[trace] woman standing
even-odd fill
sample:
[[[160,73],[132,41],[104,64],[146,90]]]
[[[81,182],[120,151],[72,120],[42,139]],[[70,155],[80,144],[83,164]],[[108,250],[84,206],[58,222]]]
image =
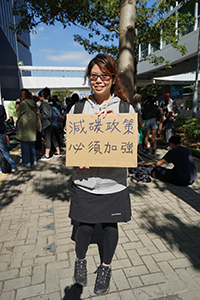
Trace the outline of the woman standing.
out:
[[[44,91],[46,90],[43,90],[39,92],[39,99],[42,103],[40,106],[40,114],[43,128],[44,132],[45,140],[46,144],[45,153],[41,158],[40,160],[45,161],[50,160],[50,154],[51,148],[52,142],[55,149],[56,149],[55,156],[60,157],[61,157],[60,151],[59,144],[55,136],[56,135],[52,135],[52,126],[51,124],[52,110],[51,106],[48,103],[48,94]]]
[[[27,167],[31,167],[31,164],[36,165],[37,165],[36,154],[35,150],[36,132],[36,128],[37,106],[35,102],[32,98],[32,96],[30,92],[26,89],[21,89],[19,94],[20,98],[20,104],[16,106],[16,111],[18,119],[17,124],[17,133],[16,138],[20,141],[21,145],[22,159],[22,164]]]
[[[151,95],[147,97],[147,103],[144,107],[142,111],[142,117],[145,121],[145,132],[146,130],[144,141],[144,152],[146,153],[149,151],[148,146],[150,131],[152,131],[152,154],[155,154],[156,148],[156,134],[158,127],[157,120],[161,120],[160,119],[162,115],[160,108],[156,105],[153,103],[156,101],[155,97]]]
[[[101,223],[104,231],[103,240],[103,252],[102,261],[97,270],[97,275],[94,289],[94,293],[98,295],[106,294],[109,290],[110,279],[111,275],[111,263],[118,241],[118,222],[128,222],[131,218],[131,211],[129,194],[127,180],[127,168],[113,168],[81,166],[73,169],[73,182],[71,198],[71,203],[69,215],[71,219],[79,222],[80,224],[75,236],[76,248],[76,257],[74,275],[74,281],[84,286],[87,284],[86,254],[95,225]],[[123,85],[117,75],[117,71],[115,62],[113,58],[106,54],[98,54],[95,58],[90,61],[85,73],[85,81],[88,76],[93,94],[86,100],[82,114],[92,114],[103,115],[104,119],[108,113],[119,113],[119,106],[121,99],[128,99]],[[134,112],[133,108],[130,104],[129,112]],[[73,106],[69,113],[73,114],[74,108]]]

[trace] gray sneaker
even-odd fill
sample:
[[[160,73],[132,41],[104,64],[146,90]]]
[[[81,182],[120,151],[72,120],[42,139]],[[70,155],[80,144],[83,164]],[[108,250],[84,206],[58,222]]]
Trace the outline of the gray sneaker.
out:
[[[94,293],[97,295],[104,295],[108,293],[110,287],[111,269],[109,266],[100,265],[95,273],[97,273],[97,276],[94,289]]]
[[[31,167],[31,163],[28,163],[24,165],[25,167],[30,168]]]
[[[79,259],[75,261],[74,276],[74,282],[79,284],[84,287],[85,286],[87,285],[87,266],[86,268],[87,263],[86,259],[82,260],[79,260]]]

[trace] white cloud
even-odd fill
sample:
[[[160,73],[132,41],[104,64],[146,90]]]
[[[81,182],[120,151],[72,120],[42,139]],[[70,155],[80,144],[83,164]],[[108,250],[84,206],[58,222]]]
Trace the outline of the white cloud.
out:
[[[31,40],[35,39],[34,40],[37,38],[38,41],[38,39],[41,40],[41,38],[44,43],[44,40],[51,40],[51,36],[46,36],[45,33],[45,27],[43,26],[39,26],[41,27],[38,27],[32,31],[30,32]]]
[[[42,54],[49,55],[54,53],[54,51],[52,49],[48,48],[42,48],[44,49],[39,49],[39,50]]]
[[[46,59],[53,61],[61,62],[65,63],[70,61],[70,62],[74,61],[77,65],[77,63],[84,66],[87,65],[90,60],[91,60],[91,56],[85,51],[61,51],[60,54],[47,54]],[[45,50],[44,48],[43,50]],[[48,50],[47,48],[46,50]]]
[[[55,52],[51,49],[47,48],[39,49],[41,48],[37,49],[34,51],[34,56],[40,57],[42,58],[46,58],[46,56],[48,56],[54,53]]]
[[[42,26],[38,28],[38,31],[44,31],[44,26]]]

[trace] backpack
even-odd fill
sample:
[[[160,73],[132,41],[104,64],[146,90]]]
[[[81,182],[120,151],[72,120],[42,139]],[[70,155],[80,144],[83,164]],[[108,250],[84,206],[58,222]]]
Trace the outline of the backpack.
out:
[[[88,98],[84,98],[80,100],[75,103],[74,114],[82,113],[85,103],[87,99]],[[129,113],[129,108],[131,104],[126,100],[120,100],[119,107],[119,112],[122,113]]]
[[[60,112],[58,108],[54,106],[52,106],[52,110],[51,123],[53,127],[60,128],[61,126],[61,121]]]
[[[1,149],[0,150],[0,166],[3,174],[4,173],[11,173],[11,166],[9,162],[8,162],[4,156],[4,155]]]

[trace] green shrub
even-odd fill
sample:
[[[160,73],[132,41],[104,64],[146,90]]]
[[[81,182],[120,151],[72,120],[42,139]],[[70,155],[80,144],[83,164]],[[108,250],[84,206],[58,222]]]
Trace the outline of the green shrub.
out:
[[[180,135],[184,134],[184,135],[187,139],[187,146],[190,150],[195,158],[200,158],[200,150],[197,145],[196,149],[191,149],[189,145],[192,144],[194,145],[195,143],[200,141],[200,119],[191,118],[187,117],[177,117],[174,123],[174,131],[176,135]],[[161,145],[163,145],[167,142],[161,138],[157,139],[157,143]],[[181,145],[184,146],[184,144]]]
[[[199,158],[200,160],[200,150],[199,149],[195,150],[192,150],[190,149],[194,157]]]
[[[192,118],[177,117],[174,123],[174,126],[176,131],[185,132],[186,134],[191,140],[198,141],[200,140],[200,119]]]

